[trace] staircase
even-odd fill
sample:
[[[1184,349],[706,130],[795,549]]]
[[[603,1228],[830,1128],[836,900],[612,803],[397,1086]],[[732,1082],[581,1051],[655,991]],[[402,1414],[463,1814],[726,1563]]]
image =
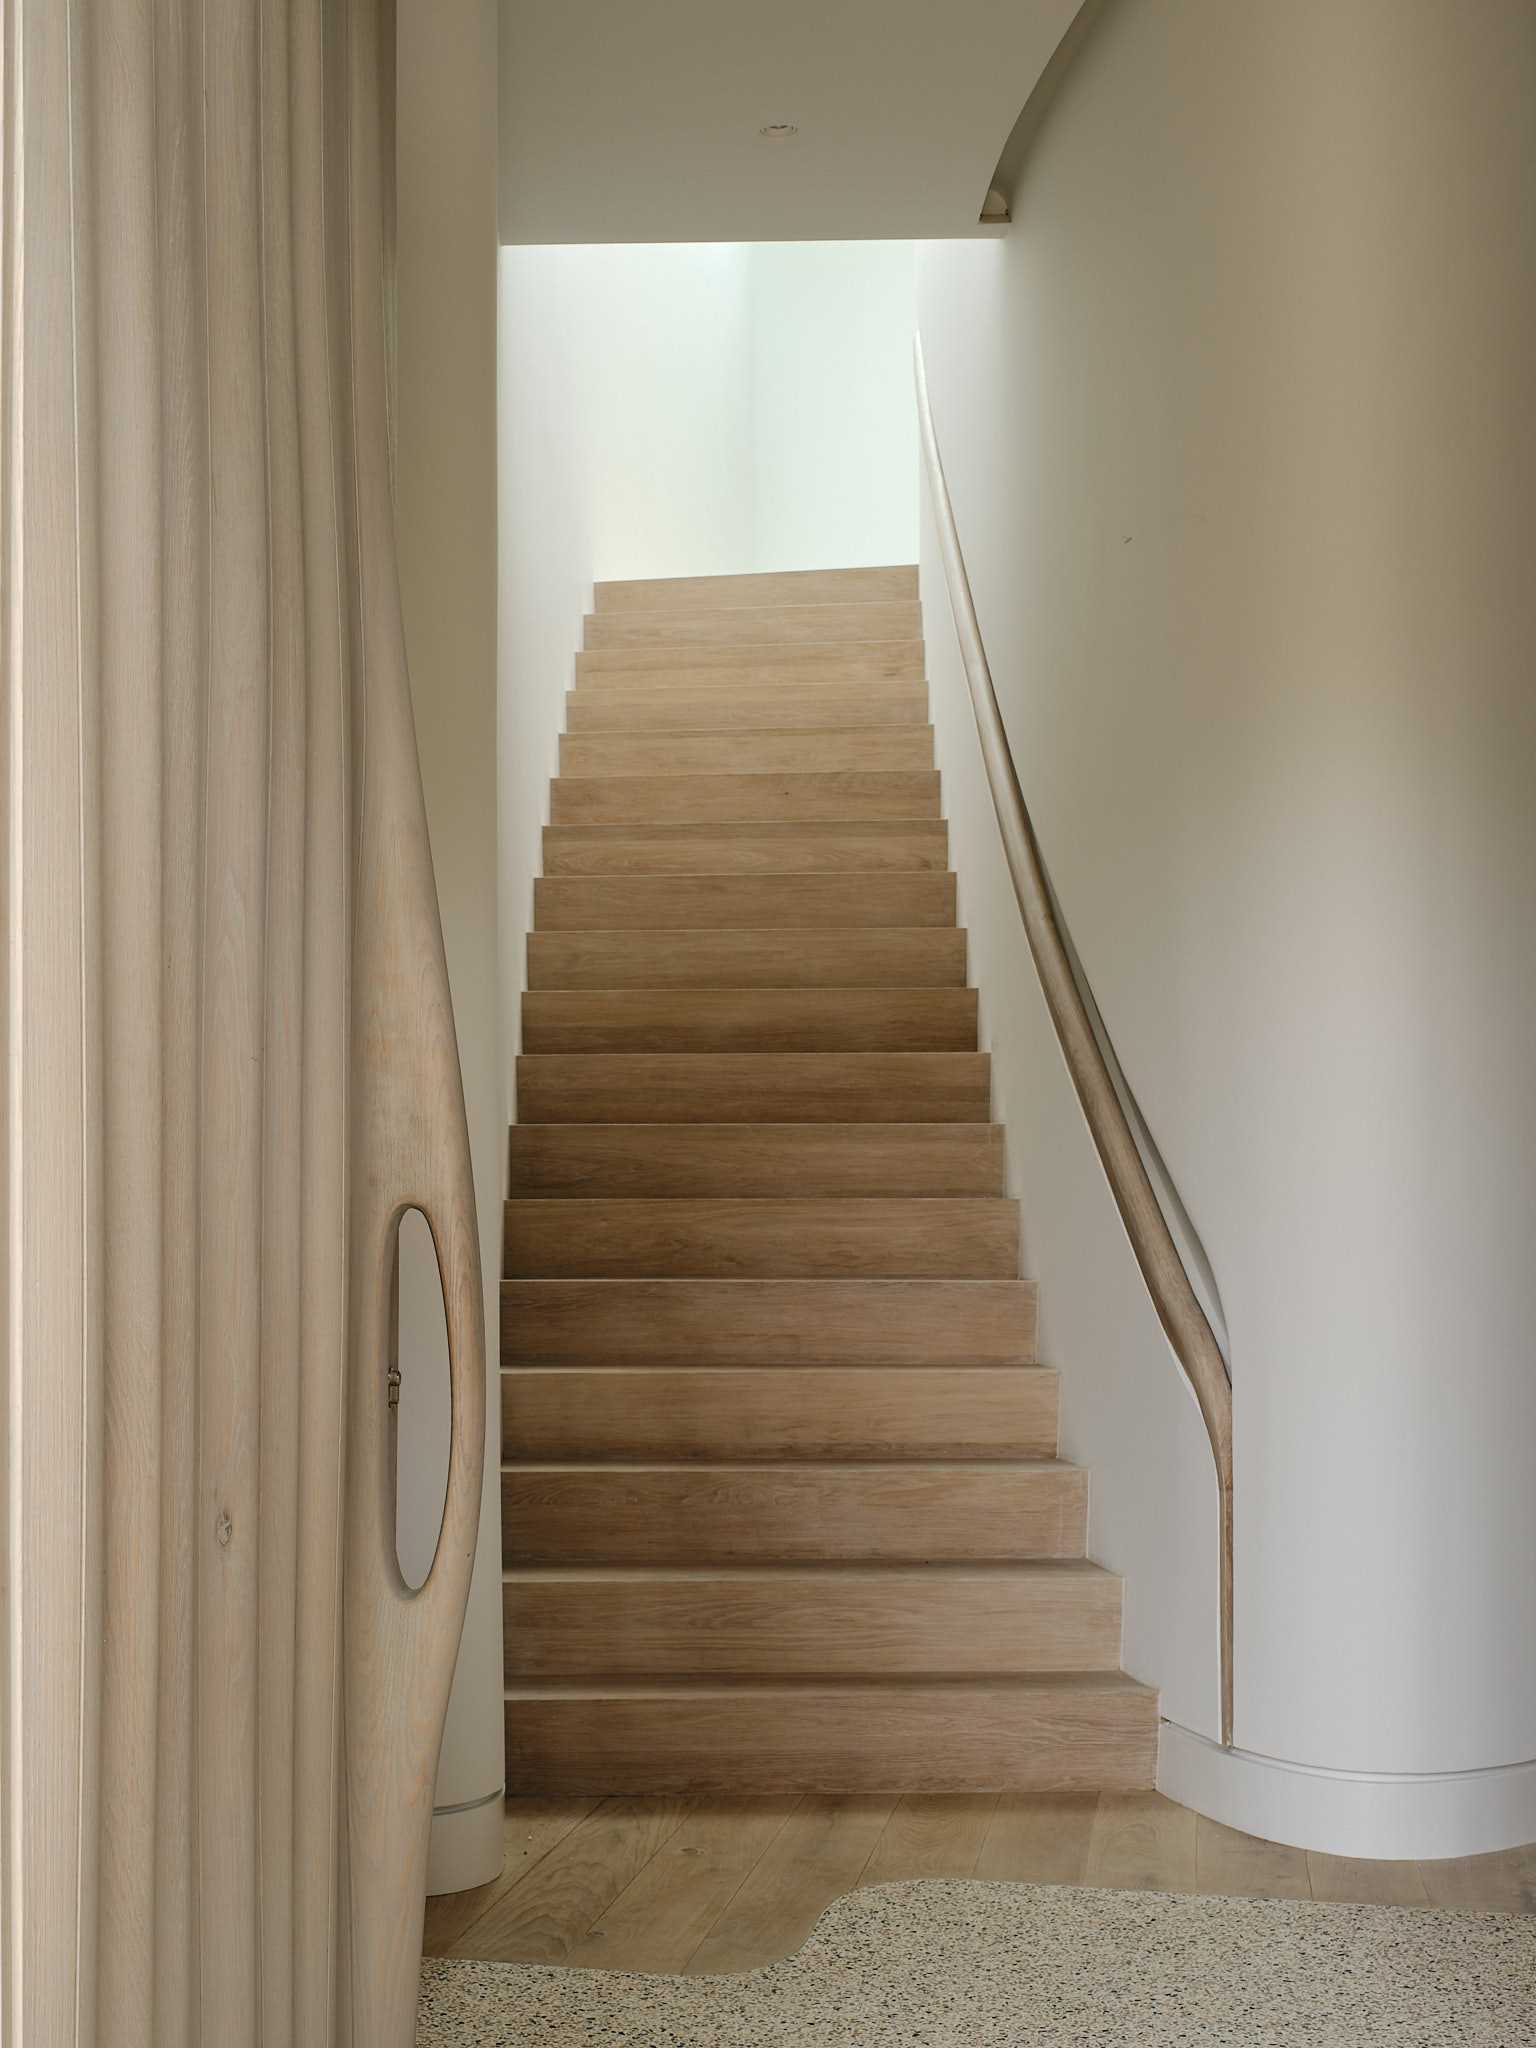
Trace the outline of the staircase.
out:
[[[508,1781],[512,1793],[951,1791],[1004,1787],[1135,1789],[1153,1782],[1157,1697],[1120,1673],[1121,1582],[1085,1559],[1087,1473],[1057,1459],[1058,1376],[1035,1362],[1035,1287],[1020,1278],[1018,1234],[955,905],[927,705],[915,570],[898,568],[599,585],[570,699],[528,951],[503,1283],[503,1519]]]

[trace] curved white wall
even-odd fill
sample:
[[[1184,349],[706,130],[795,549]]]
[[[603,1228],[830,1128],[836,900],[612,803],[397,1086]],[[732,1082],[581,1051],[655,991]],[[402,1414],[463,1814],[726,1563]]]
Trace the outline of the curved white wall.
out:
[[[920,250],[919,307],[935,419],[1003,711],[1055,885],[1125,1069],[1212,1259],[1231,1335],[1236,1429],[1237,1744],[1300,1771],[1224,1763],[1173,1736],[1170,1787],[1248,1826],[1361,1853],[1451,1853],[1536,1836],[1536,1723],[1536,1089],[1530,1052],[1536,1005],[1536,405],[1536,10],[1518,0],[1109,0],[1024,161],[1007,238]],[[1179,1575],[1211,1546],[1166,1352],[1125,1307],[1116,1360],[1096,1353],[1127,1256],[1080,1184],[1083,1138],[1044,1108],[1019,1174],[1038,1209],[1055,1146],[1071,1199],[1030,1226],[1052,1360],[1066,1368],[1068,1449],[1094,1462],[1096,1553],[1131,1570],[1127,1664],[1165,1686],[1165,1712],[1202,1734],[1214,1725],[1203,1592],[1193,1619]],[[1171,1460],[1163,1505],[1124,1511],[1135,1469]],[[1038,1083],[1022,1045],[999,1048],[1001,1086],[1023,1101]],[[982,895],[990,940],[1001,959],[1008,907]],[[931,643],[943,646],[941,587],[925,572]],[[1014,990],[993,1031],[1033,1033]],[[1163,1373],[1163,1393],[1140,1391],[1130,1368]]]

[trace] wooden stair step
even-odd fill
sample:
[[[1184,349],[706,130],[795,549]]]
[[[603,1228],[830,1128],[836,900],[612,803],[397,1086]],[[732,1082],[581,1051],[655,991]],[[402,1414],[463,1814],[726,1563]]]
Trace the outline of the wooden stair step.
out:
[[[816,989],[752,990],[535,990],[522,997],[522,1048],[525,1053],[654,1051],[975,1051],[978,1028],[977,993],[972,989]]]
[[[1159,1731],[1157,1694],[1117,1672],[939,1680],[824,1679],[520,1683],[506,1692],[507,1792],[576,1796],[619,1793],[938,1792],[986,1790],[1130,1791],[1152,1787]]]
[[[657,825],[637,826],[546,827],[543,836],[543,868],[547,876],[647,873],[687,874],[947,871],[949,863],[947,825],[937,820],[862,823]]]
[[[531,933],[527,942],[527,983],[531,991],[588,989],[705,990],[873,987],[909,991],[925,987],[964,988],[968,969],[966,934],[952,925],[913,928],[867,927],[861,930],[783,930],[606,931],[597,933]]]
[[[616,1462],[502,1467],[502,1554],[506,1565],[577,1563],[666,1564],[876,1559],[930,1562],[1082,1557],[1086,1539],[1088,1480],[1085,1470],[1058,1461],[946,1462],[627,1465]]]
[[[504,1203],[504,1272],[507,1277],[877,1277],[1016,1278],[1019,1262],[1018,1203],[1002,1199],[839,1198],[634,1200],[605,1198],[523,1199]]]
[[[551,784],[551,824],[670,823],[908,819],[939,817],[939,777],[931,768],[910,770],[765,773],[579,776],[564,774]]]
[[[507,1462],[621,1460],[634,1462],[775,1461],[799,1457],[837,1460],[1054,1458],[1057,1450],[1059,1375],[1043,1367],[774,1367],[738,1368],[527,1368],[502,1372],[502,1453]]]
[[[575,678],[578,689],[595,682],[605,687],[654,687],[658,679],[681,677],[725,684],[827,683],[837,688],[855,682],[908,684],[924,680],[924,643],[917,637],[898,638],[764,647],[759,645],[584,649],[575,655]]]
[[[948,1676],[1114,1670],[1119,1664],[1122,1587],[1119,1578],[1083,1561],[1030,1561],[1003,1565],[918,1567],[875,1565],[511,1568],[504,1573],[504,1677],[514,1686],[521,1678],[690,1676]]]
[[[932,727],[919,725],[881,728],[645,733],[617,732],[564,733],[559,740],[559,776],[576,779],[824,773],[895,773],[932,771],[934,759]]]
[[[577,734],[752,731],[767,732],[775,729],[923,727],[929,723],[927,691],[874,686],[859,692],[826,688],[788,688],[772,691],[738,688],[673,686],[660,691],[586,688],[569,693],[566,706],[567,731]]]
[[[519,1056],[516,1062],[517,1113],[519,1122],[717,1122],[891,1121],[897,1109],[919,1122],[988,1121],[990,1112],[990,1058],[981,1052],[823,1053],[536,1054]]]
[[[917,599],[919,573],[914,565],[885,566],[602,581],[595,585],[594,611],[682,611],[803,604],[905,602]]]
[[[514,1125],[509,1132],[510,1192],[522,1195],[571,1196],[590,1194],[637,1197],[824,1195],[958,1196],[1002,1194],[1005,1183],[1004,1133],[996,1124],[934,1125],[907,1124],[641,1125]]]
[[[501,1353],[505,1364],[708,1365],[1034,1364],[1037,1296],[1033,1283],[1015,1280],[636,1280],[509,1280],[501,1283]]]
[[[765,646],[918,639],[922,632],[920,603],[911,599],[893,602],[805,604],[676,610],[614,610],[588,614],[584,621],[583,646],[586,650],[742,645]]]
[[[534,921],[536,930],[789,929],[954,926],[957,888],[953,873],[860,875],[705,875],[538,878],[534,884]]]

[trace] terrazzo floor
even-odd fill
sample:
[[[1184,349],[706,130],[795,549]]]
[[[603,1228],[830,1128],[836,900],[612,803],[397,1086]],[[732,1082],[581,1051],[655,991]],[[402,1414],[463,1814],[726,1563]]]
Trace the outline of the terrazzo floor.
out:
[[[1536,1919],[1522,1916],[1012,1884],[924,1880],[862,1889],[831,1904],[798,1955],[745,1975],[680,1977],[440,1959],[424,1962],[417,2048],[424,2048],[873,2048],[1531,2048],[1536,2042]]]

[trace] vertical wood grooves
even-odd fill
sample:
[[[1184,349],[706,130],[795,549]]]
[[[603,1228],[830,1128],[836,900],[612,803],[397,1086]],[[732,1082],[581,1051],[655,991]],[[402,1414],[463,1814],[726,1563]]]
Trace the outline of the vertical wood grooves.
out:
[[[4,2],[3,257],[4,720],[6,1516],[5,1771],[3,1990],[7,2034],[71,2048],[405,2048],[411,2039],[431,1791],[478,1518],[484,1381],[477,1237],[452,1016],[416,767],[395,578],[385,382],[380,0],[108,0],[72,8]],[[454,1381],[451,1491],[443,1543],[427,1588],[408,1597],[396,1567],[381,1324],[396,1219],[407,1203],[428,1214],[443,1267]]]
[[[921,340],[915,340],[914,357],[921,441],[950,602],[1003,846],[1035,968],[1079,1099],[1157,1316],[1197,1399],[1210,1441],[1218,1489],[1218,1559],[1221,1740],[1228,1747],[1233,1741],[1232,1394],[1227,1364],[1189,1278],[1146,1168],[1067,951],[1000,714],[967,576],[928,399]]]

